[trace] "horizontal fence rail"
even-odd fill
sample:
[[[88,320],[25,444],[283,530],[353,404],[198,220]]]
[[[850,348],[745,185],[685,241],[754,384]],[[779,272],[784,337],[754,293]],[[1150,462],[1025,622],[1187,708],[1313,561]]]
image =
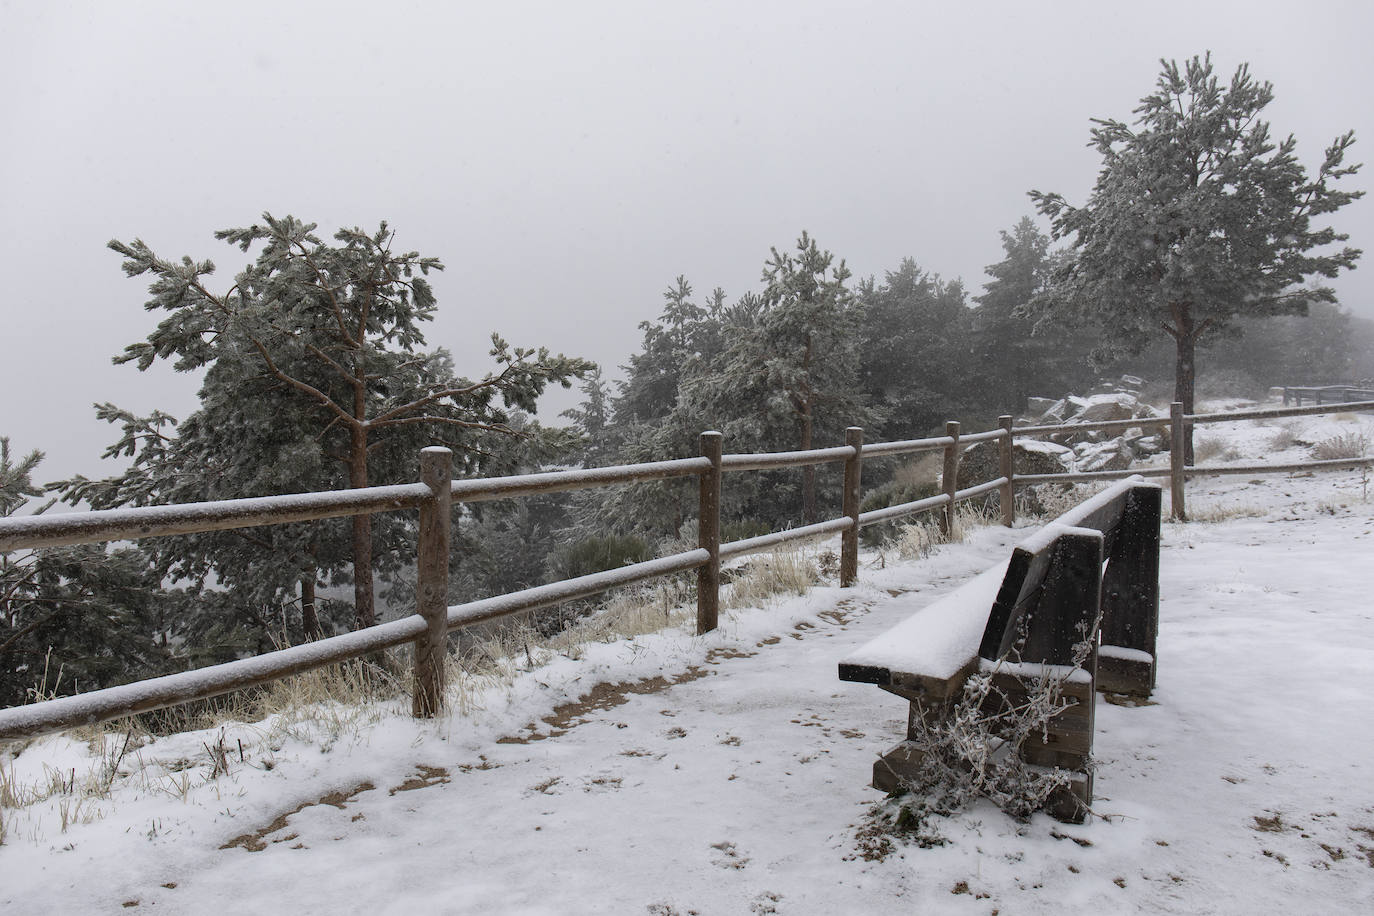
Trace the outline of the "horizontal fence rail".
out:
[[[720,556],[722,560],[748,555],[774,549],[785,544],[846,532],[852,529],[853,523],[851,519],[846,517],[792,529],[762,535],[723,544],[720,548]]]
[[[761,454],[737,454],[723,455],[721,459],[722,470],[734,471],[757,470],[792,467],[798,467],[844,460],[854,457],[856,451],[849,445],[831,448]]]
[[[949,437],[928,438],[878,443],[864,446],[864,457],[882,457],[916,453],[926,451],[940,450],[953,444],[954,440]]]
[[[205,699],[407,644],[415,645],[413,698],[416,716],[433,716],[443,709],[443,638],[452,630],[599,594],[607,590],[673,574],[697,571],[698,633],[714,629],[719,612],[720,562],[810,539],[841,534],[840,584],[856,583],[859,529],[941,509],[941,528],[952,531],[956,503],[998,492],[1003,524],[1014,525],[1014,488],[1039,484],[1170,476],[1174,485],[1174,515],[1185,520],[1182,485],[1185,478],[1217,474],[1255,474],[1371,466],[1372,457],[1271,465],[1184,467],[1180,445],[1184,428],[1197,424],[1374,409],[1374,400],[1307,407],[1186,415],[1176,403],[1167,417],[1014,428],[1012,417],[1002,416],[996,429],[961,436],[958,422],[946,423],[946,435],[865,445],[861,428],[850,427],[843,446],[763,454],[722,454],[720,432],[702,433],[700,456],[659,462],[454,481],[448,449],[432,448],[421,451],[421,482],[340,491],[0,519],[0,552],[166,536],[418,509],[417,613],[387,623],[242,660],[0,711],[0,740],[18,739]],[[696,477],[699,489],[698,548],[670,556],[448,607],[448,530],[453,504],[687,477]],[[720,543],[720,502],[722,473],[806,467],[843,461],[842,516],[728,543]],[[1170,467],[1079,473],[1017,475],[1014,466],[1014,437],[1129,428],[1168,429],[1172,443]],[[866,512],[860,511],[862,460],[942,451],[941,494]],[[958,489],[961,452],[971,444],[998,442],[998,477]]]
[[[0,553],[29,548],[66,546],[150,537],[178,535],[326,519],[385,511],[416,508],[431,494],[427,485],[417,483],[401,485],[184,504],[30,516],[0,519]]]
[[[1143,417],[1126,420],[1116,420],[1096,421],[1074,424],[1017,427],[1013,430],[1018,435],[1048,434],[1069,431],[1089,431],[1122,432],[1131,428],[1152,429],[1166,427],[1172,422],[1169,417]]]
[[[471,480],[452,480],[450,487],[452,498],[460,502],[475,502],[502,499],[534,494],[576,490],[622,483],[640,482],[700,475],[711,467],[707,458],[699,457],[631,465],[615,466]]]
[[[1365,401],[1349,402],[1302,407],[1280,408],[1194,415],[1185,417],[1190,423],[1201,423],[1235,422],[1244,420],[1267,419],[1315,415],[1336,412],[1367,410],[1374,410],[1374,399]]]

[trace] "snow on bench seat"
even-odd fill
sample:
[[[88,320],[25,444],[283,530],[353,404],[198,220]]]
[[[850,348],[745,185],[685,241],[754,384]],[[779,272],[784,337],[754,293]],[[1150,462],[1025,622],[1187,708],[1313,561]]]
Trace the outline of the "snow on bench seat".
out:
[[[947,698],[976,666],[978,647],[1006,571],[1006,564],[989,569],[945,596],[921,608],[914,608],[910,617],[859,648],[839,663],[840,679],[853,682],[869,683],[934,700]],[[914,597],[907,600],[914,605],[921,600]]]

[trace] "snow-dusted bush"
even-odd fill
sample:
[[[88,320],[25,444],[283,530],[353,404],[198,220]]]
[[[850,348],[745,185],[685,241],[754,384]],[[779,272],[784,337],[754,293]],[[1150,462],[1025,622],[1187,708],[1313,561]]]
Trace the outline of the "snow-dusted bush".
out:
[[[1301,441],[1301,427],[1297,422],[1290,421],[1285,423],[1280,423],[1268,442],[1269,450],[1280,451],[1299,445],[1308,444]]]
[[[1317,460],[1336,460],[1363,457],[1370,453],[1370,439],[1362,433],[1347,433],[1321,440],[1311,447],[1311,456]]]
[[[1062,694],[1063,679],[1045,675],[1022,696],[1010,696],[996,684],[991,672],[971,675],[965,682],[962,695],[947,715],[919,718],[913,738],[924,755],[916,775],[909,778],[899,805],[922,817],[932,814],[949,815],[965,808],[978,798],[987,798],[1008,815],[1021,820],[1043,807],[1050,795],[1070,782],[1067,771],[1032,766],[1020,759],[1019,750],[1027,739],[1046,732],[1050,720],[1068,705]]]

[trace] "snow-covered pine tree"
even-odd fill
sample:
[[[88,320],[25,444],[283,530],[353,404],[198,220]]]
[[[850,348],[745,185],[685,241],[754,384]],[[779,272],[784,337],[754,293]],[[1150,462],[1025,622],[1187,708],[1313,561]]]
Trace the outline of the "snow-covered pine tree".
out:
[[[611,416],[611,397],[609,387],[603,377],[601,369],[598,365],[588,372],[581,381],[583,400],[578,406],[563,411],[560,415],[570,420],[570,428],[579,439],[576,448],[585,466],[593,466],[606,463],[606,458],[615,452],[610,434]]]
[[[1196,347],[1199,341],[1231,324],[1238,317],[1304,313],[1309,301],[1335,301],[1332,289],[1301,286],[1308,277],[1332,277],[1355,266],[1360,250],[1330,247],[1348,237],[1313,222],[1362,196],[1362,191],[1337,190],[1334,183],[1355,173],[1360,166],[1343,164],[1354,132],[1335,138],[1313,178],[1295,155],[1296,139],[1271,140],[1269,124],[1258,117],[1274,96],[1272,84],[1257,82],[1243,63],[1226,86],[1216,78],[1209,54],[1184,63],[1165,61],[1155,92],[1141,100],[1133,127],[1112,119],[1094,119],[1091,144],[1104,161],[1088,203],[1074,208],[1060,194],[1029,192],[1041,213],[1051,218],[1055,238],[1072,237],[1076,257],[1056,274],[1055,288],[1039,301],[1042,308],[1063,309],[1096,322],[1121,346],[1136,350],[1162,329],[1175,344],[1175,397],[1190,414],[1194,408]],[[1193,461],[1190,433],[1185,460]]]
[[[166,672],[170,662],[165,640],[170,598],[159,590],[160,579],[139,549],[125,548],[109,551],[102,544],[0,554],[0,706],[17,705],[41,695],[64,694],[113,685]],[[43,491],[32,482],[32,474],[44,456],[36,450],[19,459],[12,458],[8,439],[0,436],[0,517],[10,517]]]
[[[587,428],[599,410],[609,409],[601,435],[606,445],[587,451],[588,462],[633,463],[695,455],[701,430],[714,426],[717,421],[696,415],[679,395],[684,381],[710,372],[721,348],[725,293],[717,287],[703,306],[695,301],[691,284],[681,275],[663,293],[664,304],[657,320],[641,322],[642,346],[622,367],[627,378],[617,383],[618,391],[606,406],[599,407],[590,395],[579,410],[567,413],[580,428]],[[637,532],[653,539],[680,536],[683,525],[695,515],[696,495],[682,480],[669,480],[583,493],[574,500],[579,527],[584,531],[613,529],[621,533]]]
[[[912,258],[904,258],[896,270],[887,272],[881,285],[870,277],[860,284],[858,296],[862,306],[860,379],[867,398],[883,415],[883,422],[870,438],[891,440],[924,436],[948,419],[964,415],[974,386],[969,383],[970,373],[982,369],[970,366],[970,315],[961,281],[944,281],[939,275],[923,270]]]
[[[747,297],[725,313],[725,348],[708,373],[683,383],[683,394],[697,416],[718,418],[715,424],[726,434],[730,449],[811,449],[818,441],[841,444],[846,425],[866,425],[871,416],[859,383],[859,308],[847,283],[851,275],[843,260],[838,263],[804,231],[792,252],[781,253],[774,247],[763,271],[764,290],[758,298]],[[802,471],[801,511],[805,521],[818,519],[815,466]]]
[[[979,407],[1003,413],[1023,412],[1028,396],[1055,397],[1069,391],[1086,391],[1096,377],[1087,357],[1094,345],[1084,330],[1066,323],[1042,322],[1039,335],[1033,333],[1036,323],[1025,314],[1032,301],[1047,290],[1058,256],[1049,250],[1050,240],[1029,217],[1024,217],[1009,231],[1000,232],[1005,258],[985,268],[990,277],[972,315],[972,343]]]
[[[422,445],[441,444],[455,449],[459,473],[480,471],[492,453],[482,445],[489,437],[518,435],[508,423],[508,408],[534,412],[537,396],[552,382],[566,386],[591,365],[584,361],[533,349],[513,348],[495,334],[491,354],[500,369],[474,382],[458,376],[445,350],[426,351],[421,324],[431,319],[437,304],[426,276],[443,266],[436,258],[392,251],[396,233],[384,223],[373,233],[343,228],[329,245],[314,233],[315,224],[264,214],[262,223],[215,233],[244,252],[261,245],[258,255],[223,293],[205,285],[214,263],[160,259],[143,241],[111,242],[128,276],[152,275],[146,309],[167,314],[145,341],[129,346],[115,362],[134,362],[143,370],[159,359],[172,359],[177,371],[207,369],[201,412],[184,425],[193,431],[159,446],[122,477],[103,482],[69,481],[65,497],[101,507],[168,502],[184,493],[181,481],[209,496],[249,496],[288,490],[352,487],[414,479],[415,454]],[[375,623],[373,523],[370,516],[355,516],[346,551],[320,541],[296,540],[286,562],[312,582],[312,568],[353,575],[355,626]],[[224,493],[219,483],[249,486],[249,492]],[[206,473],[207,460],[222,476]]]
[[[714,353],[713,337],[718,336],[719,308],[709,309],[694,303],[692,286],[681,274],[664,293],[664,305],[657,322],[644,321],[638,326],[643,335],[642,351],[631,356],[625,368],[626,377],[615,400],[615,418],[620,424],[649,423],[669,414],[677,403],[679,386],[684,373],[690,373],[694,362],[709,360]]]

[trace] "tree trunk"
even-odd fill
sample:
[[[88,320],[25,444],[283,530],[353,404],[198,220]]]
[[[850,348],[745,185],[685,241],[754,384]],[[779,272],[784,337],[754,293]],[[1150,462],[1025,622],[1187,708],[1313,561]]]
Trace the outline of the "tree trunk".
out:
[[[1192,320],[1184,318],[1175,334],[1176,348],[1176,376],[1174,400],[1182,403],[1185,415],[1195,413],[1195,356],[1196,334]],[[1195,463],[1192,430],[1192,426],[1185,426],[1184,439],[1185,448],[1184,465],[1191,466]]]
[[[371,515],[352,516],[352,544],[355,603],[355,629],[361,629],[375,625]],[[367,450],[366,430],[354,427],[351,439],[350,460],[350,488],[363,488],[368,486]]]
[[[316,601],[316,571],[313,569],[301,576],[300,581],[302,625],[305,639],[313,641],[324,635],[318,619]]]
[[[818,519],[818,510],[816,492],[816,465],[807,465],[802,468],[802,495],[804,523],[813,525]],[[801,419],[801,450],[808,450],[812,448],[813,422],[809,397],[803,404]]]
[[[801,449],[808,450],[812,447],[813,429],[813,413],[814,393],[810,383],[810,370],[813,354],[813,336],[808,332],[806,336],[805,348],[802,362],[803,380],[799,406],[800,419]],[[816,494],[816,471],[814,465],[805,465],[802,470],[802,495],[804,524],[814,524],[818,518]]]

